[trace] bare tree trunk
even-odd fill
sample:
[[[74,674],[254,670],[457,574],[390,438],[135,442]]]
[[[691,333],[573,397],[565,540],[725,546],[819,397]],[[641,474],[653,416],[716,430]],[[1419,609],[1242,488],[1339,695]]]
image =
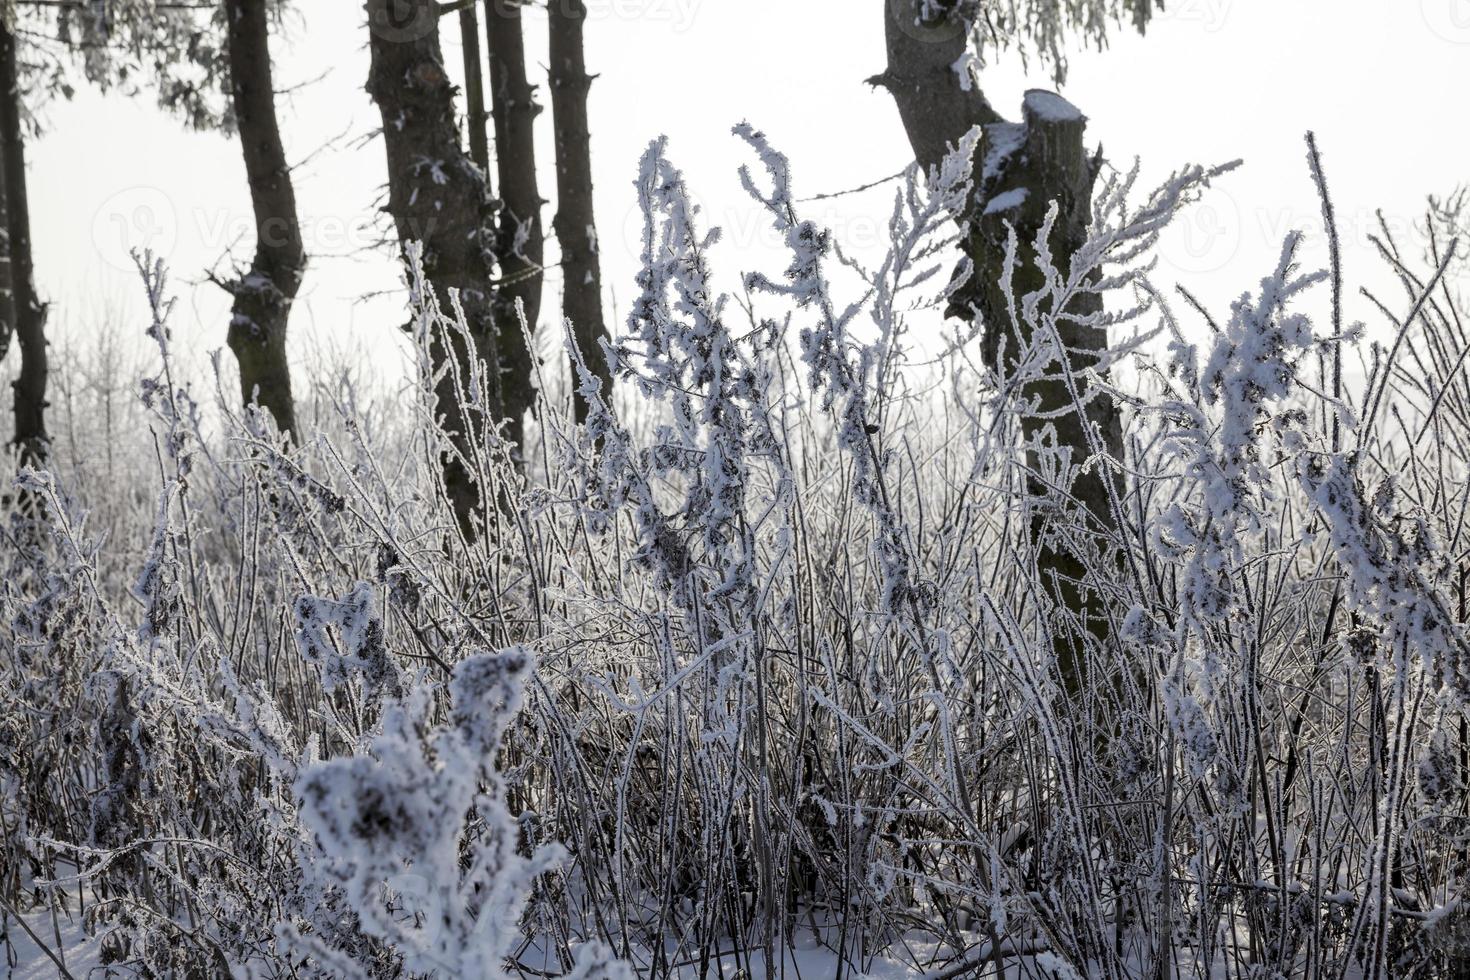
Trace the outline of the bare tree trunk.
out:
[[[1087,241],[1096,166],[1084,147],[1085,117],[1052,92],[1032,91],[1026,95],[1021,126],[1001,122],[987,128],[980,152],[993,169],[991,179],[977,189],[980,202],[1019,201],[1014,207],[982,206],[969,225],[965,246],[976,271],[955,299],[955,308],[979,317],[984,327],[984,354],[996,366],[1002,347],[1011,355],[998,367],[1009,376],[1016,366],[1013,359],[1023,338],[1015,337],[1003,285],[1005,248],[1011,227],[1019,244],[1011,291],[1017,298],[1044,288],[1035,244],[1053,200],[1059,211],[1047,240],[1052,262],[1065,273],[1075,255]],[[1091,638],[1105,644],[1110,636],[1107,605],[1097,575],[1115,567],[1113,547],[1106,538],[1119,527],[1108,485],[1114,471],[1104,462],[1077,473],[1070,486],[1051,490],[1037,476],[1038,460],[1032,455],[1027,495],[1035,502],[1070,493],[1069,507],[1034,507],[1030,530],[1038,555],[1038,570],[1055,603],[1082,619]],[[1074,298],[1056,323],[1067,364],[1052,364],[1045,376],[1022,387],[1021,400],[1037,400],[1037,409],[1020,420],[1024,440],[1046,439],[1078,466],[1100,449],[1114,460],[1123,459],[1121,421],[1111,396],[1096,390],[1082,413],[1077,412],[1066,372],[1084,398],[1090,393],[1085,374],[1095,368],[1107,350],[1106,330],[1080,324],[1074,319],[1102,311],[1101,296],[1088,292]],[[1088,677],[1082,638],[1058,623],[1053,623],[1053,647],[1062,684],[1074,696],[1110,680]],[[997,147],[1004,140],[1017,140],[1016,149],[999,161]]]
[[[944,8],[956,5],[939,0],[928,17],[920,15],[921,0],[881,0],[885,5],[885,36],[888,64],[886,70],[867,82],[885,88],[894,99],[917,163],[927,171],[941,163],[951,148],[974,127],[1000,121],[976,85],[963,86],[956,66],[964,54],[969,39],[963,19]]]
[[[15,318],[13,306],[13,289],[7,212],[4,199],[4,153],[0,151],[0,363],[3,363],[8,352],[14,335]]]
[[[227,339],[239,365],[242,396],[247,405],[254,402],[271,413],[280,431],[298,434],[286,344],[289,315],[303,277],[306,259],[290,170],[284,152],[275,111],[266,0],[225,0],[228,54],[234,112],[251,195],[257,235],[256,253],[248,274],[226,286],[235,298]]]
[[[368,90],[380,109],[387,160],[389,206],[402,246],[421,241],[423,268],[427,281],[447,304],[450,292],[457,291],[477,350],[471,352],[457,335],[432,337],[435,365],[443,365],[451,358],[464,367],[473,354],[495,364],[492,308],[489,203],[484,175],[461,147],[452,83],[445,69],[439,40],[437,0],[367,0],[372,61]],[[481,489],[469,469],[450,455],[443,460],[444,481],[463,534],[474,537],[474,515],[483,514]],[[471,459],[474,446],[451,376],[445,376],[436,389],[441,422],[460,453]],[[502,400],[500,410],[510,415],[510,402]]]
[[[611,376],[598,341],[606,335],[602,303],[598,243],[595,228],[587,99],[592,80],[585,70],[583,27],[587,14],[583,0],[552,0],[549,6],[550,77],[557,174],[557,211],[552,224],[562,252],[563,290],[563,315],[572,325],[573,335],[589,366],[602,381],[604,395],[611,391]],[[575,399],[576,419],[585,422],[589,406],[579,395]]]
[[[931,17],[921,18],[919,0],[886,0],[889,68],[874,80],[893,94],[917,160],[930,169],[976,124],[984,127],[976,159],[976,187],[967,213],[959,216],[964,232],[963,246],[975,270],[954,299],[950,314],[981,322],[986,360],[1006,374],[1016,365],[997,363],[1001,337],[1013,331],[1002,281],[1008,226],[1014,227],[1020,245],[1012,285],[1017,298],[1041,287],[1043,279],[1034,244],[1052,200],[1059,204],[1059,215],[1047,241],[1052,261],[1064,271],[1087,237],[1095,169],[1084,148],[1085,117],[1066,101],[1048,92],[1028,92],[1020,125],[1002,121],[975,86],[964,87],[955,66],[965,49],[966,29],[953,4],[930,5]],[[1034,507],[1030,533],[1038,555],[1038,570],[1053,603],[1082,619],[1091,640],[1108,642],[1108,612],[1096,574],[1112,565],[1112,550],[1105,537],[1118,527],[1102,466],[1094,466],[1060,489],[1076,503],[1061,510]],[[1055,418],[1022,417],[1022,435],[1029,442],[1044,434],[1077,465],[1094,455],[1094,446],[1122,460],[1121,424],[1111,397],[1097,390],[1080,416],[1058,364],[1044,378],[1027,384],[1019,396],[1040,401],[1040,414],[1059,413]],[[1108,345],[1105,331],[1057,319],[1070,375],[1083,396],[1089,393],[1083,374],[1099,362]],[[1089,687],[1082,638],[1056,623],[1050,625],[1058,673],[1066,689],[1075,696]],[[1098,311],[1100,298],[1084,293],[1065,312],[1075,317]],[[1027,494],[1036,501],[1056,495],[1032,475]],[[1008,336],[1005,347],[1013,356],[1023,338]],[[1067,524],[1064,535],[1051,533],[1054,520]]]
[[[485,102],[477,8],[478,0],[473,0],[459,10],[463,56],[467,110],[466,115],[469,149],[473,160],[486,176],[488,195],[490,170],[487,126],[488,118]]]
[[[14,443],[18,448],[22,465],[45,465],[49,441],[44,423],[48,370],[45,332],[46,306],[39,301],[34,285],[23,132],[18,75],[16,38],[0,21],[0,141],[11,264],[14,333],[21,355],[20,373],[14,384]]]
[[[533,122],[540,111],[526,73],[520,0],[487,0],[487,32],[490,98],[494,125],[500,204],[495,252],[502,280],[496,296],[497,339],[500,345],[501,384],[506,414],[511,420],[513,440],[520,444],[523,418],[534,402],[531,351],[527,350],[515,311],[517,301],[522,305],[527,323],[534,332],[539,316],[543,282],[544,236],[541,218],[542,199],[537,186]]]

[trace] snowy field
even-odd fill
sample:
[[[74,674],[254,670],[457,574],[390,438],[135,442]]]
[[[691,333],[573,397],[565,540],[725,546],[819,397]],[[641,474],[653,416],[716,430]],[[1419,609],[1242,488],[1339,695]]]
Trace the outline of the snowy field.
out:
[[[1363,163],[1310,131],[1290,137],[1296,211],[1272,211],[1268,248],[1190,271],[1168,257],[1211,208],[1249,215],[1239,160],[1147,167],[1099,144],[1066,54],[1176,31],[1189,10],[1144,0],[866,0],[873,75],[850,129],[880,110],[897,174],[804,169],[774,130],[721,121],[722,152],[639,131],[637,157],[593,167],[596,132],[620,130],[714,86],[689,51],[729,54],[692,7],[663,5],[677,38],[588,69],[582,36],[628,36],[627,3],[369,0],[349,12],[308,0],[0,0],[0,379],[13,394],[0,479],[0,950],[8,977],[582,980],[1465,980],[1470,974],[1470,192],[1435,186],[1408,217],[1336,182]],[[189,180],[248,191],[250,217],[206,278],[158,239],[156,187],[96,223],[127,241],[129,302],[93,322],[37,289],[31,228],[53,241],[64,166],[26,164],[47,112],[81,87],[141,99],[230,149],[229,167],[196,167]],[[827,121],[803,73],[856,3],[749,6],[750,51],[802,65],[745,65],[741,88]],[[350,29],[363,132],[326,137],[279,72],[281,43]],[[325,255],[295,201],[322,192],[283,118],[351,162],[361,248]],[[351,348],[305,354],[300,338],[319,267],[360,254],[371,273]],[[588,97],[593,74],[633,70],[665,72],[616,111]],[[1423,69],[1437,79],[1459,21],[1424,3]],[[1455,134],[1415,130],[1407,164],[1457,155]],[[170,149],[138,132],[105,152],[171,166]],[[1198,79],[1176,74],[1129,95],[1137,114]],[[593,203],[615,179],[630,208],[616,227]],[[1271,58],[1244,44],[1218,87]],[[1026,76],[1025,94],[997,96],[998,64]],[[1277,101],[1318,104],[1324,89],[1281,85]],[[1328,43],[1284,13],[1301,46]]]

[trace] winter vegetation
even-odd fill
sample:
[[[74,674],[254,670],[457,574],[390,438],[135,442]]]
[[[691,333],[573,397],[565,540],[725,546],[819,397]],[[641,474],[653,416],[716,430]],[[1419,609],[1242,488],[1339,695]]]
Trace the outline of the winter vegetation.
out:
[[[451,85],[399,70],[437,62],[437,35],[374,36],[372,93],[384,112],[392,215],[404,261],[416,377],[390,392],[323,364],[299,366],[276,408],[238,384],[227,354],[197,372],[175,353],[176,288],[164,263],[140,250],[136,275],[152,315],[136,337],[108,330],[77,351],[53,346],[45,430],[18,434],[0,514],[0,940],[15,975],[151,977],[1062,978],[1461,977],[1470,958],[1470,478],[1469,312],[1452,284],[1469,247],[1463,196],[1429,202],[1423,253],[1384,224],[1373,240],[1395,293],[1368,292],[1377,321],[1346,323],[1330,167],[1309,134],[1301,157],[1332,245],[1326,269],[1304,261],[1297,231],[1224,310],[1155,275],[1160,235],[1236,166],[1184,166],[1156,187],[1084,150],[1081,112],[1050,92],[1027,95],[1019,123],[1003,121],[979,93],[977,68],[993,45],[1023,46],[1059,73],[1064,39],[1148,20],[1148,4],[918,3],[879,83],[894,93],[917,159],[891,190],[883,260],[859,261],[807,216],[788,158],[753,124],[737,125],[736,179],[785,248],[766,268],[733,268],[668,139],[653,138],[635,171],[643,246],[635,296],[623,321],[588,331],[580,290],[553,331],[561,354],[539,363],[525,283],[540,280],[539,228],[506,201],[538,199],[508,150],[493,181],[516,190],[490,204],[488,157],[461,144]],[[944,28],[968,56],[937,86],[965,104],[944,113],[901,58],[914,34]],[[563,214],[589,193],[586,104],[557,106]],[[292,243],[260,250],[232,295],[299,273]],[[597,277],[595,228],[558,215],[585,276]],[[246,161],[261,214],[291,195]],[[581,79],[581,14],[555,44]],[[457,194],[484,205],[432,226],[422,220]],[[944,341],[921,355],[913,332],[941,324]],[[515,120],[500,116],[495,145],[512,145]],[[290,299],[268,302],[283,332]]]

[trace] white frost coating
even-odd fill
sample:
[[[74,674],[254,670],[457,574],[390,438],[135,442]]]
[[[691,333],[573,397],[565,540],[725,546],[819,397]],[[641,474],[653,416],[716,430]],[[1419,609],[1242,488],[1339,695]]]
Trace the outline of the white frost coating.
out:
[[[1028,91],[1024,97],[1023,108],[1027,118],[1036,118],[1043,121],[1059,123],[1081,121],[1084,115],[1070,102],[1056,93],[1045,90],[1034,89]]]
[[[998,176],[1003,170],[1009,158],[1024,145],[1026,137],[1026,128],[1024,124],[1012,123],[1003,123],[984,127],[984,157],[982,171],[982,179],[988,181]]]
[[[623,387],[615,401],[573,351],[588,425],[547,412],[546,446],[560,458],[502,484],[524,533],[487,532],[487,549],[446,549],[431,338],[466,325],[423,281],[420,246],[407,249],[422,377],[406,419],[361,417],[351,380],[333,386],[345,422],[289,449],[226,410],[207,439],[170,360],[162,310],[151,328],[165,365],[145,386],[148,416],[124,415],[107,431],[144,440],[146,485],[77,465],[19,478],[42,512],[36,548],[0,547],[0,863],[38,880],[36,936],[59,943],[45,890],[96,895],[86,926],[157,974],[321,977],[503,976],[502,949],[513,943],[527,975],[572,976],[586,939],[624,948],[642,965],[666,948],[670,977],[737,950],[750,976],[767,976],[752,937],[812,959],[801,976],[977,976],[1000,953],[1022,974],[1083,977],[1192,976],[1250,957],[1260,975],[1295,976],[1310,934],[1321,975],[1438,976],[1470,932],[1454,862],[1433,860],[1393,873],[1420,842],[1449,854],[1464,799],[1457,727],[1470,666],[1458,600],[1464,540],[1461,392],[1441,383],[1464,366],[1423,343],[1456,336],[1448,307],[1412,316],[1403,360],[1377,358],[1384,427],[1359,426],[1322,393],[1339,340],[1312,328],[1327,302],[1290,250],[1226,313],[1182,328],[1150,276],[1159,232],[1217,171],[1184,169],[1138,208],[1128,202],[1137,171],[1100,174],[1088,243],[1064,256],[1007,242],[999,318],[1008,346],[983,365],[970,322],[956,330],[937,415],[903,363],[904,329],[927,329],[956,293],[954,212],[1004,195],[1006,170],[973,197],[974,132],[931,180],[912,166],[893,195],[884,257],[857,262],[801,207],[787,163],[754,128],[740,129],[753,160],[744,182],[784,250],[734,307],[721,301],[718,248],[658,144],[637,186],[644,217],[637,318],[602,348]],[[1043,519],[1063,541],[1094,522],[1049,486],[1079,464],[1050,441],[1018,439],[1014,419],[1054,414],[1025,391],[1066,365],[1058,314],[1112,335],[1107,368],[1126,358],[1128,457],[1085,461],[1116,475],[1125,528],[1084,562],[1123,624],[1100,643],[1037,580],[1031,521]],[[1058,682],[1057,630],[1083,641],[1111,725],[1104,740]],[[498,754],[527,665],[513,653],[472,653],[525,634],[552,657]],[[485,380],[473,364],[456,399],[479,433]],[[575,857],[517,904],[553,839]],[[1157,318],[1171,357],[1122,337]],[[62,494],[72,480],[104,506],[93,520]],[[891,931],[909,966],[879,966]],[[916,939],[885,927],[946,919]],[[1428,426],[1427,455],[1394,454]],[[0,539],[26,527],[0,503]],[[1079,404],[1097,383],[1060,377]],[[1451,453],[1442,483],[1421,457]],[[844,927],[864,961],[838,959]],[[1438,391],[1451,411],[1420,421]],[[1351,375],[1343,399],[1365,404]]]
[[[449,176],[446,170],[444,161],[423,156],[419,156],[415,160],[412,169],[415,176],[426,173],[434,184],[443,185],[449,183]]]
[[[494,764],[502,734],[521,709],[523,687],[532,670],[532,655],[520,646],[497,653],[475,653],[456,666],[449,687],[453,709],[450,723],[423,734],[431,701],[428,688],[419,688],[402,702],[389,702],[368,753],[317,763],[306,769],[296,786],[302,800],[301,814],[325,860],[309,869],[322,886],[339,890],[365,932],[389,943],[412,973],[508,979],[504,965],[522,938],[519,918],[534,879],[560,865],[567,854],[557,845],[534,847],[528,857],[520,853],[521,829],[504,804],[504,783]],[[630,980],[632,974],[597,943],[584,945],[569,977]],[[310,949],[313,937],[301,937]]]
[[[304,660],[321,668],[322,682],[328,691],[356,676],[362,676],[372,691],[384,690],[396,693],[403,679],[385,649],[383,625],[377,609],[372,586],[360,581],[346,598],[338,600],[309,596],[300,596],[294,604],[297,646]],[[343,650],[339,653],[328,632],[328,627],[336,627],[341,635]]]
[[[968,48],[951,66],[958,77],[962,91],[969,92],[975,87],[975,81],[981,64],[980,60],[973,50]]]
[[[1270,485],[1266,466],[1271,458],[1267,439],[1277,418],[1288,418],[1289,400],[1296,389],[1300,364],[1315,344],[1309,319],[1290,309],[1291,300],[1322,279],[1322,274],[1296,274],[1295,263],[1300,235],[1288,235],[1273,274],[1262,280],[1258,297],[1244,295],[1232,304],[1232,317],[1216,338],[1205,364],[1198,366],[1193,349],[1175,345],[1176,371],[1195,382],[1195,400],[1165,405],[1176,421],[1169,444],[1185,464],[1198,494],[1197,502],[1175,502],[1160,515],[1155,526],[1159,547],[1189,552],[1180,580],[1182,611],[1198,623],[1220,621],[1237,608],[1236,574],[1246,557],[1245,537],[1261,531],[1266,501],[1258,489]]]
[[[1023,205],[1029,196],[1028,188],[1015,188],[995,196],[988,201],[983,213],[987,215],[1002,213],[1017,209]]]

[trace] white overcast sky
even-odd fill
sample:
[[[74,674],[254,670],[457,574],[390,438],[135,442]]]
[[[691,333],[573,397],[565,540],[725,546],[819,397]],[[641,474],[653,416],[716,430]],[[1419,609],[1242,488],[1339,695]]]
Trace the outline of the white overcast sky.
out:
[[[1144,38],[1119,33],[1107,52],[1075,51],[1064,93],[1090,117],[1088,133],[1120,167],[1141,157],[1150,185],[1180,164],[1246,160],[1165,243],[1165,268],[1219,306],[1267,273],[1287,229],[1321,230],[1316,201],[1305,165],[1304,131],[1317,131],[1346,239],[1349,280],[1360,281],[1377,262],[1367,241],[1376,208],[1407,229],[1429,194],[1446,195],[1470,175],[1470,131],[1458,110],[1470,88],[1470,0],[1172,0]],[[882,0],[589,0],[588,68],[599,75],[590,103],[604,286],[620,315],[631,292],[638,226],[632,187],[636,161],[649,139],[663,132],[712,222],[725,226],[731,245],[722,271],[732,278],[772,246],[762,221],[740,192],[734,168],[747,157],[728,130],[742,118],[765,130],[792,160],[798,196],[841,190],[892,174],[910,157],[891,99],[862,83],[884,65]],[[59,332],[85,337],[105,314],[142,333],[141,293],[126,256],[129,245],[150,245],[169,259],[180,295],[175,331],[196,353],[222,346],[228,303],[218,288],[198,280],[230,250],[243,263],[253,249],[248,198],[238,146],[218,135],[187,133],[143,96],[133,100],[85,92],[46,111],[46,134],[28,148],[37,279]],[[297,354],[328,348],[394,362],[404,301],[391,249],[365,247],[390,225],[375,214],[385,177],[381,142],[369,140],[378,116],[363,87],[368,64],[362,6],[354,0],[298,0],[287,34],[274,42],[279,109],[289,156],[299,162],[297,196],[313,261],[291,329]],[[875,247],[892,194],[892,186],[813,206],[846,246],[858,254]],[[1014,118],[1026,87],[1052,87],[1044,72],[1008,62],[989,67],[982,80],[993,105]],[[528,11],[527,51],[534,75],[544,80],[545,13]],[[554,197],[549,107],[538,132],[543,195]],[[457,19],[441,31],[451,67],[459,57]],[[1324,262],[1319,233],[1304,257]],[[771,251],[765,267],[779,272],[781,256]],[[545,309],[557,309],[553,285]]]

